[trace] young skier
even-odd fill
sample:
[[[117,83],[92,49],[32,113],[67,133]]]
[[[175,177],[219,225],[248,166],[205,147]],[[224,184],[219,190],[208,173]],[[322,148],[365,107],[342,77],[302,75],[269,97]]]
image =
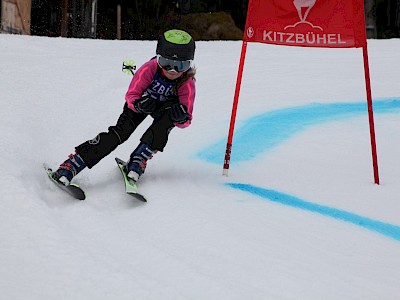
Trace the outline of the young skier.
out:
[[[195,97],[195,70],[193,64],[195,49],[195,43],[192,37],[185,31],[174,29],[163,33],[158,40],[155,57],[151,59],[139,68],[132,79],[125,97],[126,101],[122,112],[115,125],[108,128],[108,132],[102,132],[93,139],[85,142],[75,148],[75,153],[70,155],[52,175],[54,179],[65,185],[69,185],[74,176],[87,167],[91,169],[103,158],[109,154],[121,144],[126,141],[144,119],[150,115],[154,119],[151,125],[144,133],[137,148],[132,152],[125,170],[129,179],[135,181],[144,173],[147,161],[158,151],[163,151],[167,143],[170,131],[175,127],[184,128],[190,125]]]

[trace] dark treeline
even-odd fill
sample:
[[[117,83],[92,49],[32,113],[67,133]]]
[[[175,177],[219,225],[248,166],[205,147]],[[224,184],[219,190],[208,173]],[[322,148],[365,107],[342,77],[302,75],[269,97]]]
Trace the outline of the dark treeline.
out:
[[[193,20],[192,32],[203,30],[205,25],[200,22],[196,21],[196,15],[203,13],[202,18],[208,13],[208,26],[214,22],[226,22],[227,18],[223,18],[216,12],[224,12],[229,15],[238,29],[243,30],[245,25],[247,10],[248,0],[180,0],[176,1],[154,0],[32,0],[32,9],[31,32],[35,35],[102,38],[103,39],[155,39],[163,29],[186,24]],[[365,0],[367,28],[368,37],[385,38],[400,37],[400,0]],[[61,32],[62,26],[66,32]]]
[[[181,0],[177,1],[155,0],[32,0],[31,33],[35,35],[56,36],[63,35],[61,31],[64,10],[66,32],[65,36],[72,37],[89,37],[107,39],[114,39],[118,37],[118,30],[120,30],[120,39],[155,39],[161,30],[178,24],[189,15],[201,13],[227,12],[233,19],[237,27],[243,29],[245,24],[248,0],[220,0],[216,1],[206,0]]]
[[[375,20],[377,35],[378,38],[396,38],[400,37],[400,0],[375,0],[373,1],[369,1],[374,3],[373,9],[369,12]]]
[[[238,0],[234,1],[230,0],[209,1],[192,0],[176,1],[154,0],[143,1],[121,0],[116,2],[121,5],[121,30],[123,39],[155,39],[161,30],[173,27],[181,23],[182,19],[186,17],[190,14],[201,13],[212,13],[222,11],[229,12],[236,24],[239,28],[244,28],[246,17],[248,0]],[[111,6],[108,4],[101,4],[99,1],[99,11],[107,10],[109,14],[98,14],[98,37],[109,38],[115,37],[114,31],[116,30],[115,17],[117,13],[116,6]]]

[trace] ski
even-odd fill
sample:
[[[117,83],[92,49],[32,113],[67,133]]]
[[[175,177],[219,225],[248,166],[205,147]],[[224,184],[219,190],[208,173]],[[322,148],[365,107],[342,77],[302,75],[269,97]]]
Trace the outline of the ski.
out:
[[[84,191],[76,184],[70,184],[66,186],[60,182],[55,179],[54,179],[53,175],[54,173],[51,168],[44,164],[44,168],[50,180],[58,187],[62,190],[66,192],[76,199],[81,200],[85,200],[86,196]]]
[[[138,192],[138,188],[136,182],[133,181],[128,178],[125,170],[126,164],[126,162],[118,158],[114,158],[123,176],[124,181],[125,185],[125,189],[126,193],[132,196],[138,200],[145,202],[147,202],[147,201],[146,197]]]

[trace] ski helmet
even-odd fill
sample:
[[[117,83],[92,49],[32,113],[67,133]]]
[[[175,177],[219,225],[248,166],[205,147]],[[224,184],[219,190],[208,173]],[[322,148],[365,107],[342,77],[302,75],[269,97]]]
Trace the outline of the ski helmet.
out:
[[[156,54],[168,59],[184,61],[187,60],[193,60],[195,51],[195,43],[193,39],[190,34],[182,30],[173,29],[165,32],[159,37],[157,45]]]

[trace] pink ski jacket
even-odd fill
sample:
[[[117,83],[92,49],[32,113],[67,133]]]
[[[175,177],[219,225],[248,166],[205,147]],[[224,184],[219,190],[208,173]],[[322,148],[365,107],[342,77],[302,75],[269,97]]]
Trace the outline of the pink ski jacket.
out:
[[[146,93],[161,102],[173,101],[173,99],[179,99],[179,102],[187,107],[189,116],[189,120],[183,124],[179,124],[175,123],[174,125],[180,128],[188,127],[191,124],[193,108],[195,97],[195,80],[191,77],[183,83],[176,93],[174,88],[178,80],[169,80],[162,75],[158,67],[157,60],[152,58],[151,60],[142,65],[135,73],[132,79],[125,97],[128,107],[136,112],[133,103],[140,98]]]

